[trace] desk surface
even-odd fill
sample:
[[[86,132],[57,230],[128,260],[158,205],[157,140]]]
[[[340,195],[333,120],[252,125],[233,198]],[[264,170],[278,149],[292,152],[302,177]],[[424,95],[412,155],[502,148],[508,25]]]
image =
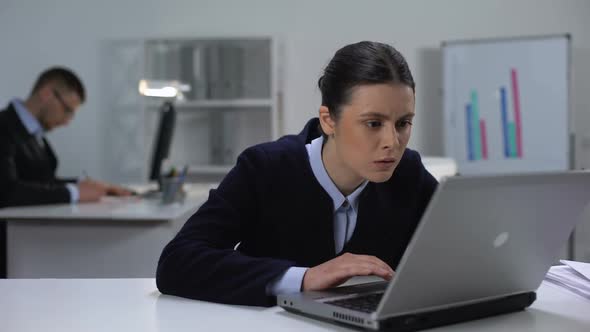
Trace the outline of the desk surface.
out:
[[[95,203],[63,204],[4,208],[0,209],[0,219],[15,220],[116,220],[143,221],[166,221],[176,219],[190,212],[194,212],[207,198],[209,189],[214,188],[216,184],[186,184],[187,196],[185,202],[163,205],[156,199],[143,199],[135,197],[124,198],[112,197],[105,197],[99,202]]]
[[[64,332],[121,331],[163,332],[168,331],[321,331],[350,330],[346,328],[290,314],[277,307],[267,308],[232,306],[196,301],[162,295],[156,289],[154,279],[55,279],[23,280],[8,279],[0,281],[0,312],[3,316],[1,326],[3,331],[19,332],[56,331]],[[435,331],[590,331],[590,302],[553,285],[544,283],[538,291],[538,300],[526,311],[479,320],[435,329]]]

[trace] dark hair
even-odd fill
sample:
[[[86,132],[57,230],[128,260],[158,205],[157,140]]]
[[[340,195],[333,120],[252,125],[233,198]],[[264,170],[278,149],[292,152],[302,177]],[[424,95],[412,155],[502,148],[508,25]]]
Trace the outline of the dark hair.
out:
[[[81,103],[85,101],[85,89],[81,81],[75,73],[69,69],[62,67],[53,67],[46,70],[40,74],[35,83],[32,90],[31,94],[35,93],[49,82],[56,82],[62,85],[67,89],[72,91],[76,93],[80,99]]]
[[[397,83],[409,86],[415,92],[415,85],[412,74],[404,57],[393,46],[377,42],[364,41],[345,46],[338,50],[325,69],[318,82],[322,97],[322,106],[326,106],[334,119],[338,119],[341,111],[341,106],[349,102],[353,88],[360,85],[365,85],[387,83]]]

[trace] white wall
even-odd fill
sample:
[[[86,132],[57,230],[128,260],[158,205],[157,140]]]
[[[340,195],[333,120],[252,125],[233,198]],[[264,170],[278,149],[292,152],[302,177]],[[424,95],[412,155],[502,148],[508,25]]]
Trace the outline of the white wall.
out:
[[[576,112],[576,130],[588,136],[578,146],[590,147],[590,115],[590,94],[586,92],[590,83],[590,23],[587,19],[590,9],[590,1],[514,0],[477,1],[465,0],[427,1],[308,1],[172,0],[164,1],[116,0],[90,1],[56,0],[51,1],[3,0],[0,4],[0,38],[2,45],[0,64],[0,103],[4,104],[13,96],[25,96],[37,74],[46,67],[55,64],[67,65],[77,71],[85,82],[89,95],[87,103],[70,126],[52,133],[50,137],[60,157],[60,174],[77,175],[83,169],[98,176],[105,176],[100,162],[103,113],[99,108],[99,41],[124,38],[161,37],[272,35],[281,38],[285,48],[285,98],[283,127],[286,133],[296,133],[310,116],[315,115],[319,101],[319,93],[316,86],[318,76],[335,50],[347,43],[367,39],[391,43],[405,54],[413,70],[417,85],[417,118],[411,145],[426,154],[440,154],[442,149],[438,92],[440,73],[436,50],[442,40],[507,36],[538,35],[570,32],[573,36],[573,107]],[[579,164],[590,165],[590,157],[582,152]],[[548,140],[552,131],[548,128]]]
[[[437,49],[443,40],[571,33],[573,37],[573,79],[572,106],[575,113],[575,129],[582,138],[578,144],[578,166],[590,166],[590,20],[590,0],[499,0],[477,1],[470,0],[358,1],[307,1],[175,0],[160,1],[128,0],[77,1],[73,0],[1,0],[0,5],[0,39],[2,43],[0,62],[0,103],[4,104],[13,96],[25,97],[38,73],[50,65],[58,64],[69,66],[78,72],[87,86],[88,100],[71,125],[50,135],[61,161],[59,173],[66,175],[78,175],[84,168],[91,175],[106,176],[101,163],[102,141],[108,130],[101,125],[108,122],[98,104],[100,77],[99,41],[133,38],[272,35],[281,38],[285,47],[284,124],[285,133],[296,133],[310,116],[314,116],[319,105],[319,95],[316,85],[319,75],[335,50],[347,43],[367,39],[391,43],[406,55],[417,82],[417,118],[411,145],[426,154],[440,154],[442,150],[439,101],[440,67],[437,61]],[[551,128],[547,128],[547,139],[551,140]]]

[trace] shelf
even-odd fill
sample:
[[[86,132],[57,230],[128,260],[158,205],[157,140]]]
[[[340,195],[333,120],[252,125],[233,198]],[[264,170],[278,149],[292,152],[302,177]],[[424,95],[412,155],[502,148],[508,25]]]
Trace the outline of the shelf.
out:
[[[162,105],[167,100],[173,102],[176,113],[175,128],[169,151],[170,165],[190,165],[188,177],[193,181],[206,181],[219,182],[232,168],[241,152],[253,145],[277,139],[281,134],[282,115],[282,46],[271,37],[247,36],[230,38],[210,36],[199,38],[132,39],[128,41],[109,41],[101,55],[105,68],[101,83],[104,88],[105,106],[113,123],[116,135],[109,135],[105,145],[105,168],[110,178],[133,182],[140,181],[143,174],[149,173],[149,164],[137,161],[148,160],[152,151],[144,145],[152,145],[158,134]],[[181,99],[148,97],[138,93],[138,82],[139,78],[157,81],[177,81],[191,86],[191,91],[186,91]],[[121,162],[132,166],[122,168]]]
[[[181,110],[201,108],[205,108],[209,109],[214,108],[236,108],[259,107],[266,107],[271,108],[273,105],[273,99],[229,99],[227,100],[199,100],[175,102],[175,106],[177,110]],[[156,101],[151,101],[146,104],[150,108],[159,108],[162,104],[162,102]]]

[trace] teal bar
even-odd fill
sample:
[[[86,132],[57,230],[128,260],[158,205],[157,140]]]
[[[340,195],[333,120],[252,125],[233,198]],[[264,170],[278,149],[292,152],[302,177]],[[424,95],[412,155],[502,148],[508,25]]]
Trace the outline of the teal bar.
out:
[[[474,159],[477,160],[482,160],[482,146],[480,128],[480,120],[478,99],[478,95],[476,90],[472,90],[471,93],[472,120],[471,122],[473,139]]]
[[[516,158],[517,156],[516,134],[516,127],[514,122],[509,122],[508,125],[509,142],[510,156],[512,158]]]

